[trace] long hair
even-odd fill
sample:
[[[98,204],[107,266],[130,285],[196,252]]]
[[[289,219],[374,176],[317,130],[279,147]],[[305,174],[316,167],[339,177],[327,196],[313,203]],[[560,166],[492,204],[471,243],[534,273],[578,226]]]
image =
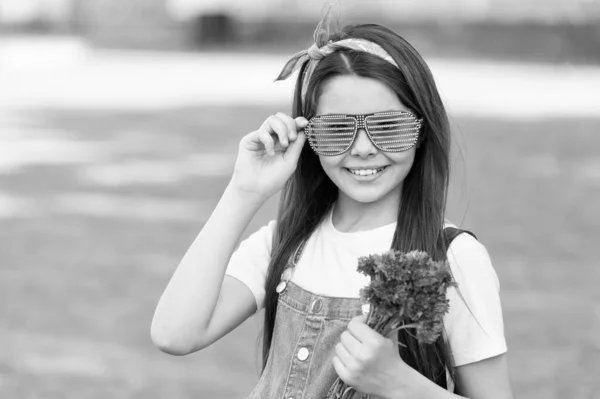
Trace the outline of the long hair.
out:
[[[389,29],[378,25],[370,24],[345,27],[337,39],[362,38],[378,44],[396,61],[398,68],[378,57],[368,53],[341,48],[322,59],[311,76],[304,103],[300,96],[305,66],[300,70],[295,90],[292,113],[293,117],[303,116],[309,119],[315,115],[318,100],[325,82],[336,76],[352,75],[377,79],[396,93],[400,101],[424,121],[413,165],[403,183],[396,227],[391,248],[404,252],[417,249],[428,252],[435,260],[446,260],[446,249],[443,240],[443,227],[449,177],[450,128],[447,116],[429,68],[415,49],[404,39]],[[338,190],[322,168],[317,155],[305,144],[298,161],[297,168],[283,188],[278,209],[278,221],[274,237],[272,255],[265,285],[266,290],[263,338],[263,370],[267,363],[275,322],[278,295],[275,290],[288,260],[301,242],[309,237],[331,209],[337,198]],[[446,387],[446,368],[450,371],[451,378],[455,380],[450,349],[442,336],[435,344],[423,345],[417,342],[414,332],[409,329],[400,331],[398,338],[404,346],[399,346],[400,355],[406,363],[440,386]]]

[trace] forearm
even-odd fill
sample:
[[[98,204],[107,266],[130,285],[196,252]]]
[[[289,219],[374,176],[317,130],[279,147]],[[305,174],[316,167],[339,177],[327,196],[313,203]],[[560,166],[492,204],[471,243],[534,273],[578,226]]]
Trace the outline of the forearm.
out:
[[[408,398],[415,399],[452,399],[465,398],[455,394],[441,387],[425,377],[421,374],[415,371],[414,371],[412,383],[408,389],[405,384],[390,387],[388,394],[383,397],[386,399],[404,399]]]
[[[193,344],[199,333],[205,330],[209,323],[217,302],[228,262],[243,232],[254,215],[264,201],[257,197],[243,194],[228,186],[213,212],[179,264],[158,303],[152,323],[152,334],[154,339],[174,342],[176,346],[186,347]]]

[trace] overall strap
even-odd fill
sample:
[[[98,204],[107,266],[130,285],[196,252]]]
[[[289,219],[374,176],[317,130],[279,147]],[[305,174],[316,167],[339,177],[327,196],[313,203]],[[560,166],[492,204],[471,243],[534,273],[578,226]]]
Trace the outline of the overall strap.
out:
[[[454,227],[447,227],[443,229],[443,235],[444,243],[446,250],[449,248],[453,240],[461,234],[464,233],[468,234],[477,239],[477,237],[472,232]],[[436,378],[435,383],[447,390],[448,385],[447,374],[445,372],[440,374],[438,378]],[[455,375],[450,376],[454,381]],[[456,385],[454,390],[456,393]]]
[[[444,241],[446,248],[449,248],[450,245],[455,238],[459,235],[463,233],[466,233],[477,239],[476,235],[473,233],[467,230],[460,229],[455,227],[447,227],[443,229],[443,233]]]
[[[301,256],[305,246],[308,240],[308,238],[304,239],[303,239],[292,255],[291,261],[292,267],[296,267],[299,260]]]

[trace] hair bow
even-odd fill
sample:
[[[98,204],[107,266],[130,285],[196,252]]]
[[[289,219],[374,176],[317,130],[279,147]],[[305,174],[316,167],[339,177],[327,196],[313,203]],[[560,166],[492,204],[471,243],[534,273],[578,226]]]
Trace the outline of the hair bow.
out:
[[[311,59],[316,60],[322,59],[327,54],[320,49],[333,42],[333,39],[337,37],[331,25],[331,4],[327,10],[324,16],[317,26],[313,34],[314,44],[309,49],[298,52],[287,62],[275,81],[284,80],[287,78],[303,65],[307,61]]]

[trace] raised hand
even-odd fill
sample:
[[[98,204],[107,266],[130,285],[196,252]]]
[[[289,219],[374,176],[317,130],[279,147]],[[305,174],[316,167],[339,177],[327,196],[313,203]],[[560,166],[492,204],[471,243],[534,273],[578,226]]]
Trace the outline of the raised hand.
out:
[[[243,137],[239,145],[239,149],[231,184],[241,192],[266,199],[282,188],[284,184],[296,169],[298,159],[306,140],[305,135],[301,132],[308,122],[305,118],[301,117],[294,119],[283,113],[278,113],[267,118],[258,130],[252,132]]]

